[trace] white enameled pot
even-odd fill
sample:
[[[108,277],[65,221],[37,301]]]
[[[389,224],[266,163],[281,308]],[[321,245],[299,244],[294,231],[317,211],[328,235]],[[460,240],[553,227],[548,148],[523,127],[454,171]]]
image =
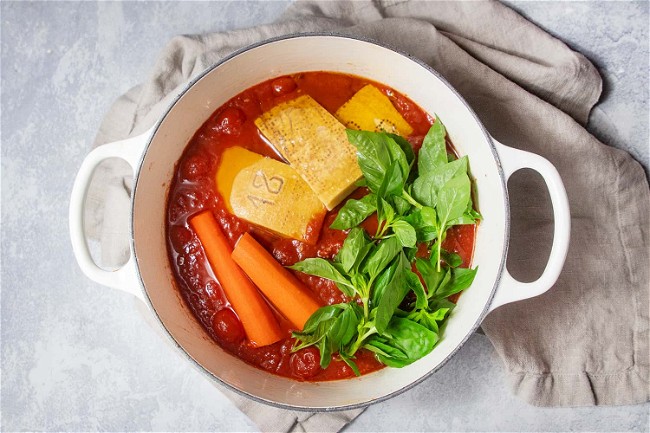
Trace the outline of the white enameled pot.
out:
[[[237,52],[197,77],[177,98],[154,128],[143,135],[99,147],[90,153],[81,166],[73,188],[70,206],[70,229],[74,253],[83,272],[95,282],[131,293],[144,301],[189,361],[196,363],[212,378],[245,395],[277,406],[313,410],[331,410],[356,407],[385,399],[413,386],[434,372],[461,347],[489,312],[501,305],[535,296],[547,291],[555,282],[563,266],[569,243],[570,219],[566,193],[556,169],[543,157],[504,146],[492,138],[466,103],[448,83],[429,67],[406,55],[372,42],[344,36],[311,34],[285,37],[264,42]],[[442,119],[458,152],[469,156],[471,173],[475,180],[477,204],[484,218],[478,228],[473,265],[479,267],[474,283],[460,299],[450,318],[442,341],[428,356],[402,369],[386,368],[359,378],[319,383],[300,382],[276,376],[253,367],[226,352],[210,339],[181,298],[175,284],[167,253],[165,230],[166,199],[176,163],[193,134],[217,108],[238,93],[269,78],[304,71],[335,71],[362,76],[387,85],[407,96],[429,113],[435,113]],[[93,262],[83,233],[83,208],[87,187],[93,171],[100,162],[111,157],[123,158],[133,167],[135,182],[132,200],[130,260],[118,271],[104,271]],[[512,278],[505,267],[509,235],[509,212],[507,178],[520,168],[530,168],[542,174],[549,191],[554,211],[554,239],[548,263],[541,277],[532,283],[519,282]]]

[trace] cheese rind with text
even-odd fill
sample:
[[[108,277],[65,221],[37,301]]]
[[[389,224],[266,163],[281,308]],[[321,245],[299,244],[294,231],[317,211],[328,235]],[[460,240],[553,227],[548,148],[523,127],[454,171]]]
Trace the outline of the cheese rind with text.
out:
[[[306,95],[281,103],[264,113],[254,121],[256,125],[268,141],[299,174],[313,190],[329,211],[337,205],[355,189],[355,183],[363,176],[357,163],[356,148],[347,140],[346,127],[311,97]]]
[[[238,146],[225,149],[217,170],[216,181],[217,189],[224,199],[227,209],[238,217],[282,235],[310,243],[317,240],[324,215],[325,209],[319,199],[293,168],[286,164],[260,155]]]

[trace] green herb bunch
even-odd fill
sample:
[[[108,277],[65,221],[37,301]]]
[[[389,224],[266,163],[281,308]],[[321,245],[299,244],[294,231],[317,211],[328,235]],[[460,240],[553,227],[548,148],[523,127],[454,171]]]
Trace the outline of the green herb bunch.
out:
[[[320,367],[327,368],[336,353],[359,376],[359,371],[353,359],[360,347],[374,352],[381,363],[394,367],[405,366],[427,355],[440,340],[441,328],[455,305],[446,298],[470,287],[477,270],[461,268],[462,260],[457,254],[445,251],[442,246],[447,230],[454,225],[475,224],[481,217],[473,206],[467,156],[457,159],[446,151],[444,124],[436,120],[425,137],[417,159],[409,142],[398,135],[347,129],[348,140],[357,148],[358,162],[364,177],[359,184],[368,187],[370,193],[360,199],[349,199],[341,208],[331,228],[350,231],[341,249],[332,261],[319,258],[310,258],[294,264],[291,269],[333,281],[352,301],[320,308],[310,317],[302,331],[292,333],[295,340],[294,351],[313,345],[320,349]],[[358,225],[376,211],[379,225],[372,238]],[[419,245],[424,243],[431,252],[429,259],[415,257]],[[405,301],[406,295],[411,292],[415,293]],[[413,270],[413,262],[421,278]]]

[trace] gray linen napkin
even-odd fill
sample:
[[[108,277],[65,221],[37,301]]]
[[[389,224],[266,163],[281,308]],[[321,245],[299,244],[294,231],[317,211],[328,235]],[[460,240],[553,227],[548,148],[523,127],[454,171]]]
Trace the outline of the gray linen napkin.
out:
[[[482,327],[506,365],[513,392],[533,405],[566,406],[639,403],[649,400],[649,258],[650,194],[644,171],[627,153],[601,144],[583,128],[601,92],[601,79],[591,62],[505,6],[494,2],[432,2],[384,1],[334,2],[300,1],[292,5],[277,23],[246,30],[174,38],[164,49],[148,81],[134,88],[115,102],[101,126],[95,145],[134,135],[150,127],[189,79],[239,47],[271,37],[295,32],[330,31],[373,38],[420,58],[442,74],[468,101],[494,137],[510,146],[534,152],[548,158],[558,169],[566,185],[572,212],[572,241],[565,268],[556,285],[541,297],[500,307],[487,317]],[[548,198],[537,176],[516,174],[509,182],[513,223],[508,268],[517,279],[532,280],[539,274],[550,249],[552,220]],[[91,188],[87,211],[88,235],[99,240],[106,266],[126,261],[130,182],[127,168],[111,164],[98,173]],[[311,414],[286,411],[259,404],[224,390],[240,409],[265,431],[337,431],[362,411]]]

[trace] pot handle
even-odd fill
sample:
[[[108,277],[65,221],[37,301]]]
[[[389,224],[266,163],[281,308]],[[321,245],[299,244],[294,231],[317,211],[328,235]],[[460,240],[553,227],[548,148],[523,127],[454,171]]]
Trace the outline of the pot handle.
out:
[[[500,283],[489,309],[490,312],[502,305],[540,295],[550,289],[556,282],[562,270],[568,252],[570,236],[570,212],[567,194],[557,169],[546,159],[536,154],[509,147],[493,139],[497,151],[499,155],[506,180],[515,172],[524,168],[529,168],[538,172],[544,180],[548,189],[553,208],[554,222],[554,230],[552,247],[547,264],[541,276],[535,281],[526,283],[515,280],[504,266],[504,268]]]
[[[86,156],[77,174],[72,190],[69,209],[69,227],[74,256],[84,274],[90,279],[100,284],[127,292],[133,295],[144,302],[144,296],[139,283],[135,258],[132,252],[128,261],[121,268],[114,270],[104,270],[95,263],[90,253],[84,231],[84,207],[88,188],[94,171],[101,162],[109,158],[121,158],[131,165],[135,179],[139,170],[140,159],[153,131],[153,127],[143,134],[97,147]]]

